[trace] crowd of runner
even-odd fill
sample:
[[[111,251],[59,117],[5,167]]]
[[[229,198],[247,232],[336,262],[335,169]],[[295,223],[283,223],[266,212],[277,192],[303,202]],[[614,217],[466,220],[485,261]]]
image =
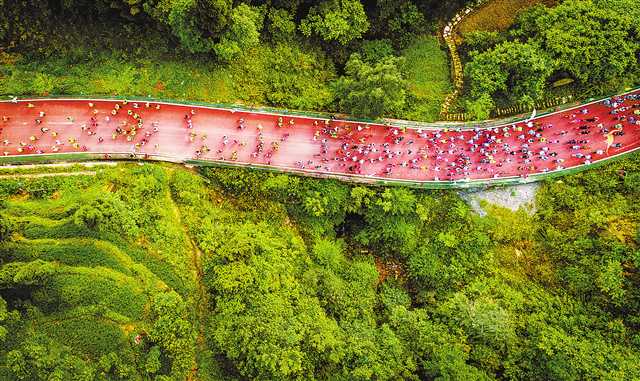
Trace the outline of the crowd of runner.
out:
[[[0,105],[0,137],[5,155],[81,152],[128,153],[133,157],[152,157],[163,153],[159,143],[179,146],[187,158],[261,164],[294,169],[378,177],[422,180],[451,181],[519,176],[548,172],[590,163],[640,146],[640,92],[635,92],[561,113],[492,128],[401,128],[396,126],[266,114],[253,114],[241,111],[170,106],[182,110],[183,120],[178,127],[159,115],[163,106],[150,102],[106,101],[85,102],[86,111],[49,120],[48,102],[14,100]],[[210,123],[216,112],[227,112],[219,126]]]

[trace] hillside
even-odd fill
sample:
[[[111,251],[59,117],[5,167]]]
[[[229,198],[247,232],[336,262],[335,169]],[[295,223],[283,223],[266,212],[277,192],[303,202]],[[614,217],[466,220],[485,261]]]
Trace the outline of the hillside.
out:
[[[329,379],[427,379],[438,377],[473,379],[558,379],[581,378],[631,379],[639,376],[638,293],[638,161],[628,159],[598,170],[541,185],[535,215],[484,205],[489,214],[480,218],[454,193],[366,187],[283,175],[225,169],[206,169],[200,174],[175,166],[149,164],[94,168],[96,175],[4,178],[0,185],[2,197],[2,230],[0,283],[2,339],[0,378],[9,380],[56,379],[108,380]]]

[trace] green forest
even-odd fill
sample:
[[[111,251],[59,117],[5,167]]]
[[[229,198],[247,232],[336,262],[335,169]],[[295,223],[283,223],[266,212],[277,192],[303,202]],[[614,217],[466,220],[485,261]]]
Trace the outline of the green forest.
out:
[[[640,254],[639,250],[640,161],[630,158],[593,171],[543,183],[537,195],[535,214],[484,205],[489,214],[480,218],[454,191],[425,191],[394,187],[378,188],[265,172],[235,169],[202,169],[197,172],[170,164],[124,164],[96,169],[94,175],[77,172],[74,176],[36,177],[34,171],[1,180],[0,259],[0,380],[275,380],[298,379],[358,380],[489,380],[494,379],[559,380],[628,380],[640,378]]]
[[[441,37],[442,27],[464,6],[472,6],[479,1],[457,0],[250,0],[0,0],[0,95],[120,95],[230,103],[349,114],[369,118],[385,116],[424,121],[437,121],[443,100],[452,90],[449,57]],[[478,119],[486,119],[497,106],[530,105],[558,94],[571,94],[577,99],[608,94],[639,83],[640,11],[635,0],[523,0],[528,6],[509,8],[509,0],[486,0],[503,8],[501,16],[479,26],[463,25],[458,37],[464,75],[464,91],[452,107]]]
[[[640,159],[634,156],[586,172],[540,183],[534,210],[482,205],[487,214],[481,217],[464,201],[462,192],[362,185],[235,168],[189,168],[172,164],[123,162],[116,165],[20,168],[0,168],[0,381],[231,380],[640,380]],[[450,57],[440,32],[459,10],[477,1],[457,0],[0,0],[0,97],[73,95],[138,96],[347,114],[367,118],[389,117],[431,122],[439,120],[442,102],[453,90]],[[483,120],[499,107],[533,104],[549,96],[571,94],[578,100],[615,92],[640,83],[640,8],[636,0],[528,0],[511,12],[507,0],[488,0],[502,12],[500,17],[462,26],[457,45],[463,65],[464,88],[452,108]]]

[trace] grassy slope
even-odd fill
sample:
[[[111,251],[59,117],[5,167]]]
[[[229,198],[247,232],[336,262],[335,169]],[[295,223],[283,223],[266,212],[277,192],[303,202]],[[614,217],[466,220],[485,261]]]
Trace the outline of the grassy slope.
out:
[[[0,55],[0,95],[54,95],[73,94],[151,96],[159,98],[226,103],[240,102],[255,105],[263,104],[300,109],[325,109],[332,100],[327,84],[335,75],[333,67],[320,51],[292,44],[288,45],[269,46],[264,45],[249,51],[231,65],[223,66],[204,58],[169,55],[158,56],[151,54],[134,58],[122,54],[106,53],[92,54],[90,58],[80,60],[64,56],[40,58],[26,57],[18,55]]]
[[[59,181],[34,179],[4,180],[0,192],[5,200],[3,210],[19,228],[12,241],[0,244],[0,263],[5,266],[9,263],[30,262],[36,259],[54,264],[58,271],[44,285],[31,294],[30,298],[38,311],[23,316],[17,337],[7,341],[0,352],[0,357],[29,337],[44,334],[60,346],[68,346],[82,358],[94,362],[110,352],[116,352],[126,362],[134,361],[136,350],[131,342],[133,336],[148,329],[150,323],[150,304],[154,294],[174,289],[191,301],[195,285],[186,238],[171,210],[161,213],[154,222],[160,231],[143,225],[139,241],[132,242],[109,233],[90,231],[75,225],[71,214],[74,207],[86,201],[87,194],[111,188],[110,180],[123,175],[134,179],[135,166],[101,169],[98,176],[67,177]],[[27,192],[32,182],[39,182],[38,187],[50,187],[49,191],[42,193],[43,197],[35,197]],[[12,303],[21,298],[11,289],[4,289],[2,296]],[[168,193],[159,199],[161,203],[172,203]],[[14,182],[20,182],[17,192]]]
[[[473,31],[503,31],[510,27],[514,22],[519,13],[528,8],[538,4],[542,4],[548,6],[552,6],[558,3],[558,0],[491,0],[477,11],[465,18],[459,26],[459,32],[466,33]]]
[[[338,74],[338,70],[322,49],[317,46],[294,40],[273,44],[266,42],[255,48],[245,51],[242,56],[229,64],[218,63],[210,56],[187,55],[178,51],[157,31],[134,25],[115,25],[99,22],[90,26],[75,22],[73,28],[56,23],[47,26],[52,28],[22,48],[23,54],[0,51],[0,97],[12,95],[95,95],[152,96],[157,98],[225,103],[242,103],[250,105],[266,105],[291,109],[333,112],[335,104],[331,84]],[[431,121],[437,118],[441,101],[449,86],[449,68],[446,55],[433,36],[420,37],[402,53],[407,59],[407,79],[410,84],[410,102],[403,117]],[[145,35],[145,40],[132,40],[130,35]]]
[[[432,36],[425,36],[418,39],[402,53],[406,60],[405,68],[409,85],[410,97],[408,110],[401,116],[405,119],[427,121],[434,121],[438,119],[441,103],[451,90],[450,75],[447,56],[441,48],[436,38]]]

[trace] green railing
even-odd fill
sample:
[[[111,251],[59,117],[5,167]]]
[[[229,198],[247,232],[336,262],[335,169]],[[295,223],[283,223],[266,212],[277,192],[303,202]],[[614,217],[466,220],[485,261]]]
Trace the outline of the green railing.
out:
[[[421,122],[397,119],[373,119],[352,117],[348,115],[322,112],[286,109],[264,106],[254,106],[242,104],[226,103],[214,103],[198,101],[179,100],[169,98],[165,99],[137,96],[132,97],[112,96],[103,96],[60,96],[38,97],[25,97],[24,99],[44,100],[51,99],[93,99],[118,100],[126,99],[135,102],[152,102],[173,103],[188,106],[199,106],[260,113],[270,113],[312,118],[320,118],[324,119],[335,118],[346,121],[381,124],[386,122],[400,127],[415,128],[441,128],[445,127],[460,128],[489,127],[518,122],[526,119],[526,115],[518,115],[507,118],[475,122],[453,123],[444,121],[438,122]],[[578,102],[569,103],[557,106],[539,113],[538,117],[570,108],[619,95],[623,95],[640,89],[639,85],[638,87],[626,89],[622,94],[613,94],[597,98],[591,98]]]
[[[19,99],[24,100],[53,100],[57,99],[84,100],[110,100],[119,101],[125,99],[130,102],[171,103],[188,106],[199,106],[212,108],[229,109],[240,111],[256,113],[268,113],[279,114],[311,118],[327,119],[334,118],[345,121],[381,124],[385,122],[385,119],[358,118],[345,114],[282,108],[234,103],[219,103],[213,102],[195,101],[183,99],[163,98],[159,98],[140,96],[122,96],[100,95],[84,95],[80,96],[74,95],[53,95],[45,97],[31,96],[24,96]]]
[[[570,175],[601,166],[630,156],[636,153],[638,149],[627,152],[589,164],[545,173],[532,174],[526,178],[516,177],[496,178],[476,180],[434,181],[391,179],[344,174],[320,172],[294,169],[286,169],[257,164],[213,161],[189,159],[184,161],[165,156],[136,154],[118,152],[109,154],[109,160],[130,161],[146,160],[153,161],[165,161],[203,167],[225,167],[236,168],[241,167],[256,170],[266,170],[271,172],[292,174],[327,179],[335,179],[343,181],[365,183],[370,185],[389,186],[402,186],[425,189],[463,189],[494,186],[518,185]],[[62,162],[74,162],[98,160],[105,160],[105,153],[96,153],[84,152],[82,153],[58,153],[31,155],[9,156],[0,157],[0,165],[43,164]]]
[[[443,181],[429,181],[394,179],[388,179],[355,175],[330,173],[292,169],[285,169],[263,165],[200,160],[186,160],[185,164],[207,167],[240,167],[258,170],[267,170],[272,172],[293,174],[323,178],[329,178],[351,182],[357,182],[375,185],[388,186],[405,186],[413,188],[432,189],[459,189],[496,186],[519,185],[570,175],[594,168],[631,156],[637,152],[640,148],[592,163],[550,172],[532,174],[525,178],[515,176],[511,177],[471,180]]]

